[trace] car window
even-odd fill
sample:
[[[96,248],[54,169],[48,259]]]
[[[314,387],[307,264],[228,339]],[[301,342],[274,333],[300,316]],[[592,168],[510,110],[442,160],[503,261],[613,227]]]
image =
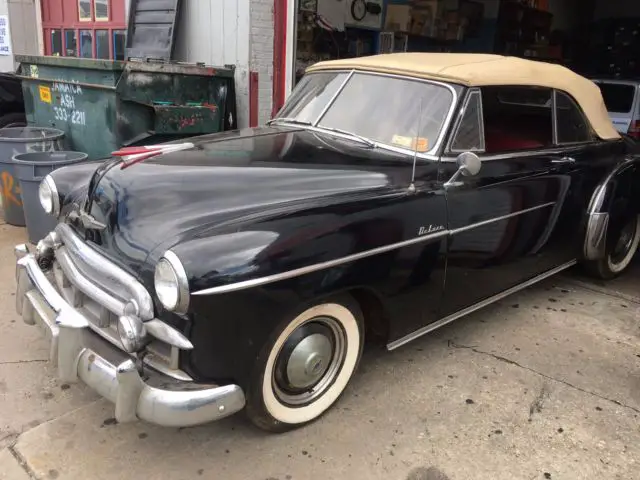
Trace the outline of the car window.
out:
[[[552,89],[524,86],[493,86],[482,88],[482,106],[484,122],[485,146],[485,153],[495,153],[538,149],[553,146],[553,138]]]
[[[362,73],[355,73],[318,123],[319,127],[341,129],[367,138],[382,144],[424,152],[431,151],[436,145],[454,98],[452,91],[445,86],[429,82],[388,76]]]
[[[556,91],[557,138],[558,144],[586,142],[592,140],[591,129],[583,114],[573,99],[563,92]]]
[[[457,152],[470,151],[482,151],[484,148],[484,135],[482,129],[482,116],[480,91],[474,91],[469,94],[466,102],[460,123],[459,123],[451,144],[451,151]]]
[[[302,78],[277,116],[277,118],[294,118],[298,121],[311,123],[315,122],[344,82],[349,73],[341,72],[313,73]]]
[[[632,109],[636,88],[634,85],[628,84],[622,84],[602,82],[596,82],[600,89],[607,109],[609,112],[616,113],[630,113]]]

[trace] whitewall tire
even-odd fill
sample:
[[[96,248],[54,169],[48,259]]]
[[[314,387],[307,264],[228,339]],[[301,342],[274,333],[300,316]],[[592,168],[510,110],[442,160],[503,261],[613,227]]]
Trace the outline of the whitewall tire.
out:
[[[607,247],[604,258],[587,264],[588,269],[591,274],[605,280],[614,278],[623,272],[628,268],[636,253],[640,244],[640,215],[634,214],[629,219],[623,226],[616,238],[607,241]]]
[[[282,322],[258,358],[247,394],[247,413],[254,424],[269,431],[282,432],[301,426],[318,418],[333,406],[345,389],[357,368],[363,349],[363,317],[358,305],[350,296],[339,296],[319,303]]]

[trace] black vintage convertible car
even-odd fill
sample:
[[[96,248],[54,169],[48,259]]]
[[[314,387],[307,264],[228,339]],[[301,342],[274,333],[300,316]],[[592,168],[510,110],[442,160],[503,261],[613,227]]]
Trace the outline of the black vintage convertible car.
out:
[[[244,409],[257,427],[280,432],[315,420],[335,403],[356,371],[365,339],[378,338],[391,350],[518,290],[579,263],[599,278],[612,278],[626,269],[639,244],[638,159],[634,145],[613,129],[597,85],[563,67],[503,56],[405,53],[319,63],[310,68],[278,115],[263,127],[202,136],[178,142],[121,150],[105,162],[57,169],[40,184],[40,201],[44,209],[60,219],[56,228],[32,250],[17,245],[17,309],[26,323],[41,325],[51,340],[51,358],[64,382],[81,380],[114,403],[118,422],[141,420],[167,426],[190,426],[218,419]]]

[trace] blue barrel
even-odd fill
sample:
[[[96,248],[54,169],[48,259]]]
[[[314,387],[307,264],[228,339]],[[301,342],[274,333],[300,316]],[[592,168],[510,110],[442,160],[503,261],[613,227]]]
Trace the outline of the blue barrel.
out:
[[[79,163],[87,160],[87,154],[82,152],[66,151],[55,151],[51,152],[42,152],[18,154],[13,157],[13,164],[19,181],[28,236],[31,243],[35,244],[55,228],[58,219],[45,212],[40,203],[39,196],[39,185],[46,175],[55,170],[65,166]]]

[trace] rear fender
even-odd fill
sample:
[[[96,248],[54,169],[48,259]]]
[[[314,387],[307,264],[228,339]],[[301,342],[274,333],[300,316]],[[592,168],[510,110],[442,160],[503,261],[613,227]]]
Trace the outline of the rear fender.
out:
[[[616,238],[615,232],[622,226],[629,215],[640,213],[640,156],[626,157],[623,162],[615,166],[594,191],[588,207],[586,218],[586,228],[583,252],[584,260],[598,260],[604,257],[606,253],[607,239]]]

